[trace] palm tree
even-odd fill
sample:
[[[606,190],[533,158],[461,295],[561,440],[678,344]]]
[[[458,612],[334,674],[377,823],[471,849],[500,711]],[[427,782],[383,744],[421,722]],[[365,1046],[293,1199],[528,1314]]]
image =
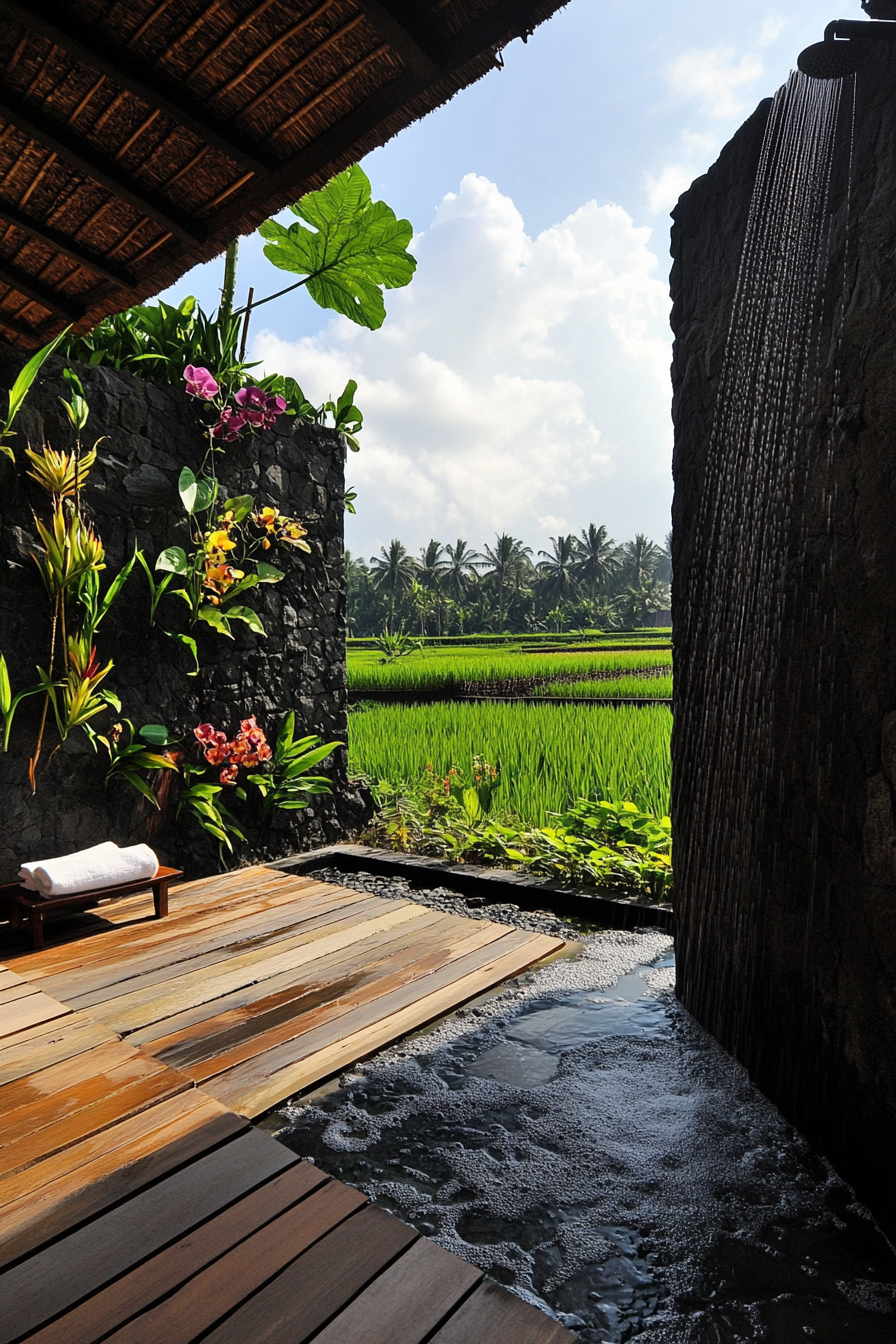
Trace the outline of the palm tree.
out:
[[[477,576],[477,572],[484,564],[483,556],[469,548],[466,540],[458,539],[455,546],[448,545],[444,548],[448,558],[446,562],[445,583],[455,600],[461,602],[466,595],[471,583]]]
[[[647,538],[645,534],[636,534],[635,538],[623,546],[621,552],[621,572],[627,583],[632,588],[639,589],[653,576],[662,553],[661,548]]]
[[[551,538],[552,552],[540,551],[539,555],[545,558],[536,565],[541,577],[542,592],[547,601],[555,601],[562,603],[574,597],[577,585],[576,571],[577,546],[575,536],[570,535]],[[554,618],[549,613],[549,619]]]
[[[371,556],[370,561],[374,586],[388,595],[389,605],[389,625],[393,625],[396,600],[406,593],[414,580],[417,565],[398,538],[390,542],[389,548],[381,547],[379,556]]]
[[[498,622],[499,632],[503,632],[506,607],[506,598],[507,588],[512,584],[518,585],[524,573],[532,568],[529,558],[533,551],[520,541],[507,534],[497,535],[494,549],[488,546],[484,547],[484,560],[489,568],[489,577],[497,588],[498,596]]]
[[[607,529],[603,524],[596,527],[593,523],[581,531],[581,541],[577,542],[577,562],[575,568],[576,575],[580,581],[588,590],[593,601],[597,602],[598,594],[606,592],[619,567],[615,540],[608,536]]]
[[[438,541],[431,539],[427,546],[422,548],[417,563],[419,582],[430,591],[434,591],[439,587],[445,571],[450,568],[450,562],[444,559],[445,547]]]

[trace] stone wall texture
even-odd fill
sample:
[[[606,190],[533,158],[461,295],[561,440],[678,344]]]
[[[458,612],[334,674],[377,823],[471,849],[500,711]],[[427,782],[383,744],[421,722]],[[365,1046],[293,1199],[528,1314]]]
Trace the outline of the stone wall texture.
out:
[[[122,714],[137,725],[160,723],[191,740],[193,726],[207,720],[231,734],[246,715],[255,714],[261,726],[274,731],[286,710],[295,709],[297,729],[346,742],[343,545],[343,451],[336,432],[283,417],[277,428],[229,445],[218,461],[218,474],[230,495],[246,494],[304,520],[313,553],[276,554],[286,579],[257,588],[249,597],[269,632],[265,638],[236,623],[233,641],[201,625],[196,632],[202,671],[193,677],[190,654],[151,624],[146,576],[136,568],[99,631],[99,653],[116,664],[106,683],[122,699]],[[46,857],[108,839],[124,844],[147,840],[165,861],[196,877],[218,869],[217,845],[202,832],[175,820],[177,787],[169,787],[160,813],[119,778],[104,787],[105,755],[96,754],[84,733],[76,730],[54,755],[55,735],[49,731],[32,796],[26,764],[37,736],[41,696],[20,704],[8,753],[0,756],[0,881],[12,880],[21,858]],[[151,562],[165,546],[187,544],[186,520],[176,488],[182,466],[198,469],[206,444],[195,401],[179,390],[101,368],[74,366],[83,381],[91,411],[84,444],[101,439],[82,502],[107,548],[107,576],[115,574],[137,545]],[[57,399],[67,392],[61,359],[47,362],[16,423],[16,468],[0,463],[0,649],[8,661],[14,691],[35,682],[35,664],[46,665],[50,631],[48,602],[29,551],[35,535],[32,511],[46,515],[48,498],[25,474],[24,446],[45,440],[62,449],[73,441]],[[341,748],[321,769],[333,777],[334,793],[304,811],[278,812],[270,828],[252,832],[231,863],[276,858],[353,834],[363,819],[362,799],[346,780],[346,751]],[[0,389],[9,387],[23,359],[12,351],[0,349]],[[168,622],[176,622],[183,605],[166,598]]]
[[[896,1228],[891,1192],[896,1186],[896,423],[896,62],[881,46],[858,75],[851,181],[849,176],[852,86],[845,87],[830,199],[823,327],[810,374],[814,397],[789,452],[793,469],[770,504],[786,542],[769,556],[762,519],[743,509],[735,525],[755,534],[739,584],[744,603],[765,575],[760,603],[779,620],[780,642],[772,648],[758,627],[744,646],[709,650],[689,641],[695,604],[713,602],[715,591],[732,588],[694,541],[699,507],[739,487],[715,471],[710,449],[712,419],[750,200],[769,104],[764,102],[675,209],[673,235],[674,421],[674,640],[676,672],[673,753],[678,992],[685,1005],[747,1068],[757,1083],[849,1179],[891,1234]],[[761,694],[745,702],[725,692],[746,666]],[[710,655],[718,669],[718,694],[697,691],[697,671]],[[736,590],[730,608],[732,630],[739,606]],[[740,754],[756,766],[739,773]]]

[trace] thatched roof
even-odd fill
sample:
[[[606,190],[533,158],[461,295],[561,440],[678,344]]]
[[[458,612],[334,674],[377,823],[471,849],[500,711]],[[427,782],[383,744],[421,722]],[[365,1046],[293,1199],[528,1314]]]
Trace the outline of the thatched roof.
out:
[[[287,205],[502,63],[500,49],[515,37],[527,35],[567,0],[66,0],[0,0],[0,334],[27,348],[39,345],[69,322],[82,331],[106,315],[152,296]]]

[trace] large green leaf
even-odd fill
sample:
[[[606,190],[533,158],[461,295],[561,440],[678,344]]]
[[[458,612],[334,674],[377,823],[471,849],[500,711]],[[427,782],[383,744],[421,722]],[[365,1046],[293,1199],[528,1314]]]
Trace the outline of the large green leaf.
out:
[[[380,328],[386,316],[382,289],[402,287],[410,283],[417,261],[406,251],[414,232],[408,220],[398,220],[388,204],[371,201],[370,180],[357,164],[335,177],[320,191],[309,193],[290,208],[300,221],[287,228],[271,219],[258,230],[268,243],[263,252],[280,269],[307,277],[307,291],[321,307],[333,309],[360,325],[373,329]]]

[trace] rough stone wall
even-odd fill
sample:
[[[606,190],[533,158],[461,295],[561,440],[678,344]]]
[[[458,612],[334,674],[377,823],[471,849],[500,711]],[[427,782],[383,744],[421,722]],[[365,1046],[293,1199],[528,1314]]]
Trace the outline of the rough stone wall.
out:
[[[106,683],[122,698],[122,712],[136,727],[158,722],[190,739],[192,727],[206,720],[231,733],[253,712],[262,726],[274,730],[286,710],[295,709],[297,728],[346,741],[343,545],[343,458],[335,432],[283,418],[278,428],[229,445],[218,462],[218,475],[231,495],[246,493],[304,521],[313,553],[276,556],[287,577],[279,584],[258,587],[248,596],[269,631],[265,638],[236,623],[233,641],[201,625],[196,631],[202,671],[192,677],[190,655],[149,623],[149,589],[143,572],[135,570],[99,631],[98,647],[104,661],[116,661]],[[49,731],[32,797],[26,768],[38,731],[41,696],[19,705],[8,754],[0,756],[0,881],[11,880],[22,857],[45,857],[110,838],[121,844],[148,840],[164,860],[196,876],[218,868],[216,844],[202,832],[175,821],[176,787],[159,814],[119,778],[104,789],[104,754],[96,755],[83,732],[76,730],[54,755],[55,734]],[[77,367],[91,408],[85,443],[103,438],[82,501],[107,550],[107,577],[117,572],[136,544],[152,562],[165,546],[188,543],[186,523],[175,485],[183,465],[198,469],[205,443],[195,401],[179,390],[100,368]],[[28,550],[34,534],[32,510],[47,515],[48,497],[25,475],[23,450],[28,441],[67,448],[73,439],[57,401],[66,392],[61,360],[47,362],[16,423],[17,470],[0,465],[0,647],[9,665],[14,691],[35,682],[35,664],[46,664],[50,630],[48,602]],[[344,748],[321,768],[333,776],[334,796],[315,800],[308,811],[278,812],[270,829],[250,834],[233,862],[279,857],[356,832],[364,811],[358,791],[347,786]],[[0,388],[9,387],[23,359],[9,349],[0,351]],[[167,617],[175,623],[181,605],[168,599]]]
[[[767,689],[763,703],[741,706],[737,724],[722,721],[732,697],[696,695],[695,672],[710,651],[688,644],[689,613],[695,603],[711,602],[720,577],[693,544],[699,503],[732,488],[707,459],[716,393],[750,199],[769,104],[764,103],[676,207],[673,234],[674,421],[675,720],[673,756],[678,992],[683,1002],[745,1066],[762,1089],[825,1152],[892,1233],[896,1220],[888,1190],[896,1184],[896,608],[896,61],[881,47],[858,75],[851,190],[847,192],[852,87],[846,87],[834,167],[822,337],[812,372],[813,405],[793,447],[794,473],[775,508],[786,521],[788,543],[772,559],[773,580],[766,604],[780,613],[783,655],[774,657],[756,632],[751,649],[719,658],[723,681],[739,656],[753,659]],[[733,778],[721,756],[694,751],[698,738],[723,743],[738,735],[744,751],[752,750],[760,717],[771,725],[772,748],[751,777],[763,786],[718,788],[708,811],[694,805],[701,778]],[[761,535],[743,585],[755,584],[764,555]],[[738,526],[755,530],[758,521],[744,513]]]

